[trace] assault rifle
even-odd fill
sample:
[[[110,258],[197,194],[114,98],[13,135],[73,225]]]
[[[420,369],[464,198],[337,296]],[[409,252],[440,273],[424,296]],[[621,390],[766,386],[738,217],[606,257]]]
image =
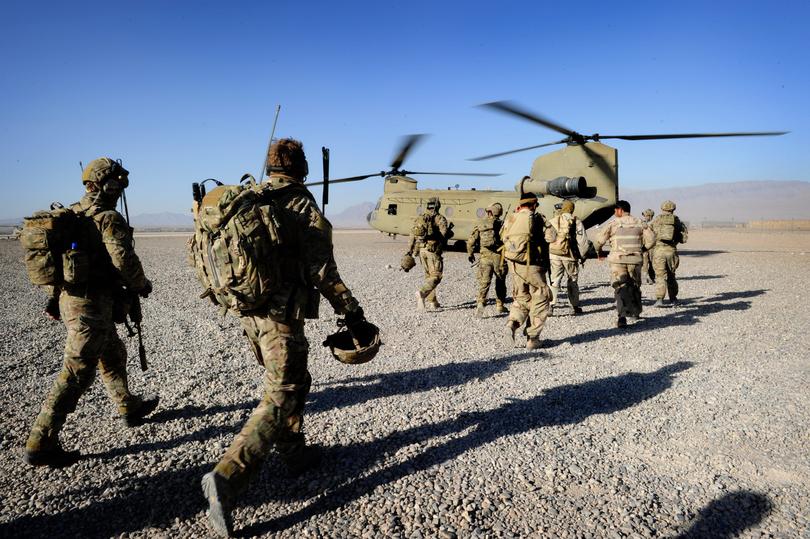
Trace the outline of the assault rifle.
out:
[[[141,324],[142,322],[142,310],[139,295],[127,289],[129,307],[128,314],[129,320],[134,327],[134,330],[126,320],[124,323],[130,338],[137,335],[139,347],[138,350],[141,370],[145,372],[148,368],[146,352],[143,342],[143,337]],[[126,189],[122,190],[121,201],[124,210],[124,214],[127,224],[132,231],[126,195]],[[117,159],[118,164],[122,166],[121,159]]]

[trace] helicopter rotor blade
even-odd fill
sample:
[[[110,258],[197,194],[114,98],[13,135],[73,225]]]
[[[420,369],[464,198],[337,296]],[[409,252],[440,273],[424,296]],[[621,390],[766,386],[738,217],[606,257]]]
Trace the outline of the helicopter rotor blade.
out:
[[[336,179],[334,180],[330,179],[329,182],[330,185],[336,183],[344,183],[349,182],[360,181],[376,176],[383,176],[386,174],[383,172],[374,173],[365,175],[351,177]],[[322,185],[325,183],[322,181],[318,181],[316,182],[306,182],[305,186],[313,186]]]
[[[430,172],[408,171],[400,171],[400,174],[405,175],[438,175],[461,176],[467,176],[490,177],[501,176],[501,173],[479,173],[457,172]]]
[[[599,135],[598,139],[646,140],[682,139],[689,138],[703,138],[726,137],[753,136],[778,136],[790,133],[786,131],[780,132],[744,132],[722,133],[700,133],[678,134],[663,134],[641,135]]]
[[[412,150],[421,140],[428,135],[423,134],[413,134],[403,138],[399,151],[391,164],[391,168],[395,170],[399,168]]]
[[[598,154],[585,144],[579,145],[587,155],[604,175],[609,178],[615,178],[617,171],[611,168],[602,155]]]
[[[559,144],[566,143],[569,139],[562,139],[562,140],[518,149],[486,155],[467,159],[470,161],[477,161],[486,160],[511,154],[525,151]]]
[[[509,101],[498,101],[483,104],[478,106],[495,110],[520,117],[548,128],[575,139],[582,136],[579,133],[560,125],[548,119],[522,109],[515,104]]]

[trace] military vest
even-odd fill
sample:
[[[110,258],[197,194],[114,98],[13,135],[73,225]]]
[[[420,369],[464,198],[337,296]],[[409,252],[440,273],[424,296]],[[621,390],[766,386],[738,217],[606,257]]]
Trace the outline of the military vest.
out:
[[[611,248],[617,253],[621,255],[626,255],[641,254],[643,246],[643,235],[644,225],[639,221],[634,223],[620,223],[615,230],[612,240]]]

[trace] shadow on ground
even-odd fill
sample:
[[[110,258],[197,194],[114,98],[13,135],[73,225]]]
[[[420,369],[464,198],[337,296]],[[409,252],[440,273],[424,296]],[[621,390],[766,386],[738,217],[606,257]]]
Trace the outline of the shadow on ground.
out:
[[[649,373],[632,373],[552,388],[535,397],[523,400],[513,399],[496,409],[467,413],[444,421],[416,426],[373,441],[328,448],[318,475],[330,481],[329,496],[323,496],[322,482],[311,481],[313,473],[297,481],[278,482],[278,473],[263,473],[241,504],[252,507],[275,501],[315,499],[313,503],[299,510],[242,531],[247,535],[258,535],[282,530],[320,514],[334,510],[362,497],[382,485],[394,482],[408,475],[446,462],[464,453],[492,442],[502,437],[516,435],[544,427],[575,424],[594,414],[610,414],[633,406],[670,388],[675,374],[691,367],[691,362],[678,362]],[[200,476],[211,469],[212,463],[201,463],[184,469],[164,471],[150,476],[128,478],[126,485],[116,484],[123,491],[114,499],[92,502],[83,507],[46,515],[24,516],[0,527],[0,537],[55,536],[107,537],[152,528],[171,529],[176,519],[187,520],[203,514],[205,503],[199,489]],[[407,461],[394,463],[369,473],[376,463],[386,461],[399,450],[413,444],[425,446]],[[62,493],[60,500],[92,497],[101,487],[94,490]],[[63,470],[51,472],[55,480],[70,481]],[[450,437],[446,442],[430,445],[432,439]],[[235,430],[235,425],[227,425],[225,431]],[[513,362],[510,358],[495,361]]]
[[[773,505],[767,496],[759,493],[748,491],[741,491],[727,494],[703,508],[688,530],[677,536],[677,539],[702,539],[706,538],[721,539],[736,537],[742,532],[762,521],[773,509]]]

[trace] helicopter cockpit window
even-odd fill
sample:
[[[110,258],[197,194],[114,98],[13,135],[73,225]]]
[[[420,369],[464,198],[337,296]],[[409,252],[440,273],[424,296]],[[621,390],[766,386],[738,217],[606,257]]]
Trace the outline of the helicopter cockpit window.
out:
[[[397,204],[389,204],[387,210],[387,214],[390,215],[397,215]]]
[[[476,212],[477,217],[479,218],[483,218],[485,214],[485,209],[483,208],[478,208]]]
[[[447,217],[451,217],[453,215],[454,211],[452,207],[447,207],[445,210],[445,214]]]

